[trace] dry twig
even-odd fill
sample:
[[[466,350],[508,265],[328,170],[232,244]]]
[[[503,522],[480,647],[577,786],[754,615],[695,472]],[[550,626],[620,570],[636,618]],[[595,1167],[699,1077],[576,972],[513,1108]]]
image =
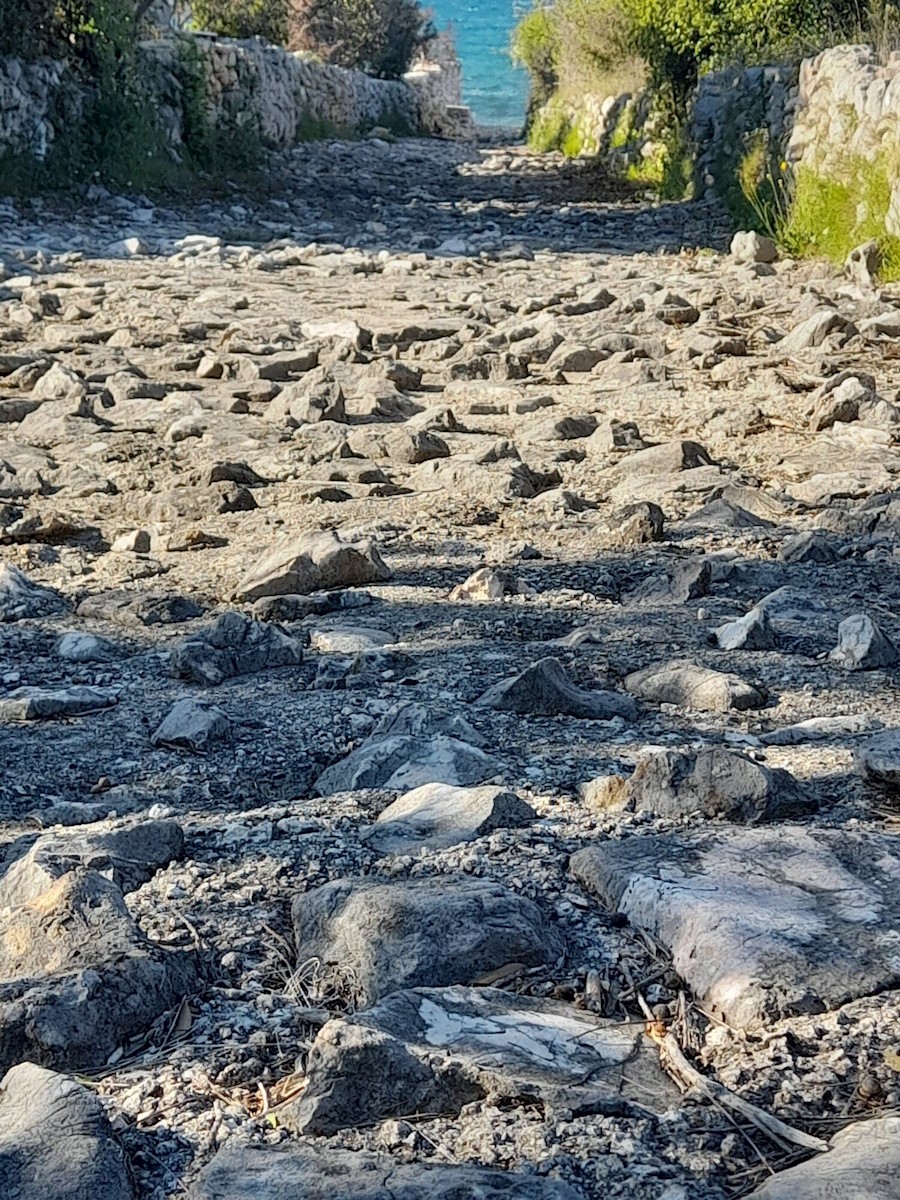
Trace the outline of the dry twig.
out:
[[[717,1105],[732,1109],[786,1150],[791,1145],[818,1152],[828,1151],[828,1142],[790,1126],[740,1097],[718,1082],[707,1078],[688,1062],[674,1036],[663,1023],[655,1020],[645,999],[638,993],[638,1001],[647,1020],[647,1033],[659,1046],[662,1065],[683,1089],[696,1091]]]

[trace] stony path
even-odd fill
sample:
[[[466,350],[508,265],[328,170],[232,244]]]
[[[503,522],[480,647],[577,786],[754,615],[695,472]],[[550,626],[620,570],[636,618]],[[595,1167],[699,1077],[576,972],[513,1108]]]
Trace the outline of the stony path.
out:
[[[80,206],[0,202],[0,572],[0,1072],[0,1192],[37,1200],[533,1197],[548,1200],[716,1200],[749,1194],[772,1198],[834,1195],[899,1196],[900,855],[896,838],[898,609],[900,294],[808,264],[737,262],[721,215],[702,205],[651,206],[612,192],[595,173],[505,147],[373,142],[313,146],[275,164],[266,188],[178,206],[96,192]],[[799,1130],[801,1145],[770,1136],[723,1102],[680,1093],[659,1055],[667,1031],[702,1075]]]

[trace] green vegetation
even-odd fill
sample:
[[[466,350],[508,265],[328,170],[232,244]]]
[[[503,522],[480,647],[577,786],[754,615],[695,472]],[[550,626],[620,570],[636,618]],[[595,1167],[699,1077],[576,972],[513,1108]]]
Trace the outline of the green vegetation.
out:
[[[769,227],[784,250],[795,257],[819,257],[838,265],[843,264],[851,250],[865,242],[876,241],[881,255],[881,278],[885,281],[900,280],[900,238],[887,233],[886,219],[890,205],[891,179],[897,177],[897,164],[891,164],[883,153],[871,159],[859,157],[844,160],[835,176],[820,174],[810,168],[801,167],[787,185],[790,191],[788,203],[769,213]]]
[[[148,0],[26,0],[34,23],[25,29],[18,20],[3,21],[8,15],[17,16],[21,0],[0,0],[0,28],[3,34],[3,51],[25,57],[48,55],[66,60],[74,87],[80,89],[81,105],[69,107],[51,122],[59,134],[42,161],[27,155],[6,157],[0,174],[5,192],[16,194],[60,189],[95,180],[117,187],[145,190],[183,184],[194,174],[223,178],[250,171],[256,162],[258,141],[252,128],[212,127],[207,116],[205,67],[187,38],[182,41],[176,70],[183,93],[184,139],[177,155],[167,146],[152,103],[148,77],[151,66],[140,58],[138,28]]]
[[[553,4],[540,4],[522,19],[513,34],[512,49],[513,58],[527,68],[533,80],[532,108],[536,108],[554,94],[571,104],[588,93],[607,95],[640,90],[645,81],[645,68],[630,48],[627,19],[620,0],[554,0]]]
[[[416,0],[193,0],[194,27],[226,36],[240,38],[259,36],[273,43],[308,52],[323,61],[344,67],[362,69],[379,78],[399,78],[409,67],[416,53],[434,34],[434,29]]]
[[[512,53],[532,74],[535,105],[556,93],[570,99],[589,90],[602,95],[636,89],[621,85],[621,78],[642,83],[646,78],[666,102],[683,111],[701,73],[735,63],[748,64],[795,59],[841,40],[876,40],[884,44],[900,18],[897,0],[796,0],[537,0],[536,7],[522,18],[513,36]]]
[[[288,42],[291,47],[314,53],[324,61],[345,67],[361,69],[378,78],[400,78],[409,67],[418,50],[434,37],[436,31],[416,0],[289,0]]]
[[[274,44],[286,44],[289,34],[288,18],[291,5],[289,0],[192,0],[193,23],[196,28],[235,38],[247,38],[258,36]]]
[[[842,41],[866,42],[883,51],[897,48],[900,31],[900,0],[540,0],[522,20],[513,37],[513,55],[532,75],[529,141],[538,150],[613,152],[628,182],[669,199],[687,196],[692,185],[692,156],[687,135],[690,98],[702,73],[732,65],[739,67],[775,61],[790,62]],[[900,165],[884,157],[846,159],[821,175],[808,166],[793,174],[766,130],[766,85],[761,77],[759,94],[748,99],[745,86],[727,114],[711,168],[714,183],[740,228],[755,228],[774,237],[787,254],[822,257],[841,264],[853,247],[871,239],[879,244],[885,278],[900,278],[900,238],[889,235],[886,226],[892,182],[900,178]],[[603,145],[597,146],[596,99],[644,89],[651,101],[651,119],[641,118],[633,102],[621,104]],[[849,136],[856,114],[841,114]]]

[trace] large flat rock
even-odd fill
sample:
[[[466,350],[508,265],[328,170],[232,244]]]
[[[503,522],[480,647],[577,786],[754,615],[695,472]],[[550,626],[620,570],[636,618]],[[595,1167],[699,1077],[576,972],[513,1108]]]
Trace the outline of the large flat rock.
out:
[[[487,972],[514,961],[536,966],[557,957],[563,945],[559,933],[534,902],[496,883],[464,877],[435,877],[384,882],[366,879],[339,879],[297,897],[291,907],[299,962],[314,958],[343,977],[362,1003],[371,1004],[390,992],[404,987],[439,986],[471,982]]]
[[[840,1131],[832,1138],[829,1153],[818,1156],[788,1170],[776,1173],[749,1196],[747,1200],[898,1200],[900,1196],[900,1117],[890,1116],[879,1119],[857,1122]]]
[[[329,1021],[321,1030],[308,1057],[306,1090],[283,1114],[283,1124],[300,1133],[329,1135],[341,1129],[420,1112],[458,1113],[464,1105],[486,1097],[539,1098],[548,1107],[621,1114],[630,1111],[629,1101],[662,1112],[678,1100],[677,1090],[661,1069],[658,1051],[639,1025],[603,1019],[564,1003],[521,996],[495,988],[418,988],[391,994],[372,1008],[348,1018]]]
[[[559,1180],[465,1165],[398,1164],[393,1158],[373,1154],[307,1146],[269,1147],[231,1145],[218,1152],[189,1193],[190,1200],[293,1200],[493,1200],[579,1200],[577,1192]]]
[[[893,838],[859,831],[814,829],[788,825],[770,828],[726,828],[627,839],[578,851],[569,862],[572,873],[608,907],[617,910],[659,940],[672,954],[675,968],[700,1000],[733,1026],[744,1027],[763,1020],[833,1009],[854,998],[880,992],[900,983],[900,844]]]

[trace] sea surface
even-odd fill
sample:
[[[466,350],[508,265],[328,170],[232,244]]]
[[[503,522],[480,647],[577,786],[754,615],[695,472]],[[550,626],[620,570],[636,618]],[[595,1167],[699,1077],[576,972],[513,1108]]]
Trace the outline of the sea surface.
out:
[[[465,102],[472,109],[476,122],[483,125],[521,127],[524,123],[528,92],[528,76],[525,70],[513,66],[509,53],[510,35],[519,15],[530,8],[529,0],[424,0],[423,7],[434,12],[436,24],[441,30],[452,24],[458,53],[462,63]]]

